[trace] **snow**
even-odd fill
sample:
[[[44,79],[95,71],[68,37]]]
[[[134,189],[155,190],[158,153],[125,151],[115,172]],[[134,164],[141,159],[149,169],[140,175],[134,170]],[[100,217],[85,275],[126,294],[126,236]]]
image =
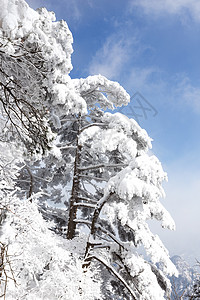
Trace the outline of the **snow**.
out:
[[[29,7],[27,3],[24,1],[10,0],[12,1],[6,0],[2,0],[0,6],[0,26],[3,30],[3,32],[7,34],[10,38],[17,38],[23,36],[28,33],[28,31],[32,29],[32,24],[37,18],[37,13]]]
[[[12,278],[12,267],[18,286],[10,278],[7,288],[8,299],[66,299],[89,300],[103,298],[102,270],[98,268],[96,263],[91,264],[86,273],[82,270],[87,243],[91,243],[87,255],[107,265],[113,274],[127,287],[134,290],[138,299],[147,300],[164,299],[164,292],[159,285],[154,268],[163,276],[170,290],[170,285],[165,278],[166,274],[177,274],[176,268],[170,260],[168,252],[159,238],[150,231],[146,220],[157,219],[164,228],[175,229],[174,221],[160,202],[160,198],[165,196],[161,183],[168,178],[158,159],[149,153],[152,140],[136,121],[120,113],[105,113],[106,108],[112,109],[129,103],[131,96],[116,82],[111,81],[100,75],[77,79],[71,79],[69,75],[72,69],[71,58],[73,37],[65,21],[56,21],[55,15],[44,8],[34,11],[22,0],[2,0],[0,6],[0,45],[2,69],[0,73],[0,81],[3,85],[17,92],[17,100],[23,100],[18,106],[26,108],[24,116],[31,116],[25,124],[30,129],[38,120],[29,107],[37,109],[37,113],[42,112],[42,127],[36,132],[45,134],[49,149],[48,155],[42,157],[37,144],[35,151],[40,153],[31,158],[27,155],[28,149],[25,145],[31,145],[30,131],[25,131],[24,120],[16,119],[19,112],[8,115],[0,103],[0,129],[2,135],[0,141],[0,211],[6,207],[6,220],[1,226],[1,242],[8,246],[11,264],[8,268],[8,273]],[[68,203],[73,186],[75,194],[81,196],[88,201],[83,205],[86,210],[90,206],[90,213],[86,213],[79,207],[77,214],[73,220],[74,224],[88,225],[87,231],[78,226],[77,235],[71,242],[49,230],[56,225],[44,220],[38,210],[39,199],[44,191],[48,192],[46,202],[54,204],[62,199]],[[21,172],[27,161],[32,167],[33,179],[27,179],[30,191],[32,182],[37,178],[38,192],[27,199],[19,179]],[[25,146],[17,140],[10,118],[16,122],[16,127],[20,128]],[[141,244],[144,248],[151,261],[146,261],[139,253],[138,248]],[[124,280],[123,273],[128,270],[133,279],[129,282]],[[88,233],[93,220],[94,224],[95,234]],[[78,178],[78,185],[74,187],[73,178]],[[0,91],[0,96],[5,98],[3,87]],[[40,168],[33,164],[38,158]],[[37,171],[42,168],[41,175],[37,177]],[[15,101],[9,105],[13,104],[12,109],[16,109]],[[158,262],[162,271],[157,270]],[[79,206],[80,202],[75,203],[75,207]],[[67,123],[62,121],[68,117]]]
[[[38,212],[37,205],[28,201],[22,201],[15,199],[9,206],[10,210],[8,213],[7,221],[3,228],[3,234],[0,241],[9,245],[9,254],[16,259],[11,258],[12,268],[19,271],[14,275],[18,284],[15,286],[11,280],[7,290],[7,296],[9,300],[24,299],[28,300],[37,299],[45,299],[52,300],[64,298],[65,299],[73,299],[75,296],[77,300],[92,300],[95,296],[100,297],[100,285],[101,281],[98,277],[98,272],[91,272],[83,273],[82,268],[82,264],[78,257],[73,249],[73,257],[71,253],[72,247],[68,245],[67,241],[52,233],[48,228],[50,224],[46,223]]]
[[[151,144],[152,139],[148,136],[147,132],[139,126],[137,122],[133,119],[130,119],[126,116],[120,113],[110,114],[112,113],[105,113],[103,117],[103,121],[109,123],[111,128],[115,128],[115,127],[119,128],[119,127],[129,136],[135,136],[136,139],[139,140],[143,147],[144,146],[145,146],[144,150],[149,149],[151,149],[152,145]]]
[[[108,80],[108,79],[101,75],[93,75],[95,76],[90,76],[85,79],[73,79],[73,83],[76,90],[81,94],[83,98],[85,98],[88,108],[90,108],[95,105],[98,100],[99,105],[104,109],[108,108],[113,109],[114,107],[118,107],[123,105],[127,105],[130,101],[130,97],[123,87],[121,87],[119,83]]]
[[[81,134],[80,139],[80,145],[82,145],[92,139],[92,144],[91,151],[97,152],[96,151],[105,153],[107,151],[112,151],[117,149],[122,153],[127,153],[127,156],[135,157],[137,152],[137,145],[135,141],[128,137],[127,137],[117,130],[113,129],[105,129],[107,130],[102,129],[97,126],[94,126],[87,129]]]
[[[127,267],[131,269],[131,274],[133,277],[137,276],[137,287],[139,291],[143,291],[142,295],[138,294],[138,299],[152,300],[157,299],[165,299],[164,295],[164,291],[156,284],[157,280],[155,275],[152,272],[150,267],[142,258],[142,257],[132,254],[128,253],[125,258],[124,257]]]

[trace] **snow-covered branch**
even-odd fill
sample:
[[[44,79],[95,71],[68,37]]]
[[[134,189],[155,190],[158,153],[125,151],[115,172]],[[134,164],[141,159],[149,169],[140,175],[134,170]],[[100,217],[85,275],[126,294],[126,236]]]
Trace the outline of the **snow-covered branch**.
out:
[[[86,126],[81,128],[80,130],[80,134],[81,133],[87,129],[94,126],[99,127],[107,127],[107,124],[101,123],[91,123],[93,124],[86,125]]]
[[[126,164],[100,164],[98,165],[93,165],[86,167],[79,167],[79,170],[82,171],[86,171],[95,169],[106,168],[120,168],[125,167],[128,165]]]
[[[79,203],[75,203],[74,206],[81,207],[93,208],[93,209],[97,206],[94,204],[85,203],[81,202],[77,202]]]
[[[133,299],[133,300],[137,300],[136,296],[134,292],[127,283],[113,267],[107,264],[107,263],[104,259],[94,255],[90,256],[86,259],[86,261],[90,261],[94,259],[98,261],[104,265],[108,271],[112,273],[120,282],[124,285],[131,295]]]

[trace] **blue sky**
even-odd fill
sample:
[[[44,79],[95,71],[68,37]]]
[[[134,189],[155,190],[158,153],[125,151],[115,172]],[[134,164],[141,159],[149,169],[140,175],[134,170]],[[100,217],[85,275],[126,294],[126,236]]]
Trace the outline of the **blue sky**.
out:
[[[101,0],[28,0],[29,5],[33,8],[44,6],[49,10],[53,10],[56,14],[57,19],[64,19],[68,24],[74,38],[72,62],[74,68],[70,76],[74,78],[87,77],[88,75],[101,73],[110,79],[118,81],[132,96],[138,91],[142,96],[139,100],[148,110],[146,119],[138,107],[138,98],[134,97],[124,112],[129,114],[134,111],[135,115],[143,115],[137,118],[141,126],[146,129],[150,136],[154,139],[153,146],[153,151],[159,158],[168,174],[169,181],[165,186],[167,197],[162,202],[175,219],[177,226],[176,232],[165,232],[161,229],[153,227],[161,237],[171,254],[185,254],[200,259],[200,219],[199,215],[200,205],[200,85],[200,0],[178,0],[174,1],[168,0],[117,0],[113,1]],[[154,117],[154,111],[158,112]]]

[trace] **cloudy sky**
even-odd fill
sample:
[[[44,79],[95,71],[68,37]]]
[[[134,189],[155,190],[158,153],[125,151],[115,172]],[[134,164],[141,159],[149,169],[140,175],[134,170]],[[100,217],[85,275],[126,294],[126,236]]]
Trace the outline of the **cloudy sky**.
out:
[[[168,174],[169,181],[165,186],[167,197],[162,202],[175,219],[177,227],[176,232],[167,232],[153,225],[153,230],[158,232],[171,254],[179,254],[191,255],[194,264],[196,258],[200,259],[200,105],[200,0],[111,0],[28,0],[29,5],[34,8],[44,6],[49,10],[53,10],[56,14],[57,18],[66,20],[74,38],[74,52],[72,59],[74,68],[70,75],[74,78],[79,77],[85,77],[91,74],[101,74],[122,84],[132,97],[131,103],[123,112],[137,119],[142,127],[146,129],[150,136],[154,139],[153,146],[153,151],[159,158]]]

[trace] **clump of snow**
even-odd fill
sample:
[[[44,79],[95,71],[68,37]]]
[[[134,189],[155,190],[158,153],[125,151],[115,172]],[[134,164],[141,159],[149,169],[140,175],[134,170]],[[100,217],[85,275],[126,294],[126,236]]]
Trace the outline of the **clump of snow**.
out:
[[[81,146],[82,145],[86,143],[90,140],[91,146],[91,151],[96,152],[96,151],[104,153],[106,153],[106,151],[113,151],[117,149],[121,152],[119,153],[127,154],[127,158],[128,156],[132,158],[136,157],[137,151],[137,145],[135,141],[118,130],[117,129],[107,129],[105,130],[103,129],[97,125],[89,128],[84,131],[83,132],[80,136],[79,142]]]
[[[164,291],[161,288],[157,283],[157,279],[155,275],[152,273],[150,265],[146,262],[144,260],[141,256],[136,256],[136,255],[129,252],[125,254],[124,261],[126,265],[130,270],[131,274],[132,277],[135,278],[135,284],[139,292],[137,296],[138,296],[138,299],[152,300],[159,299],[165,299]],[[170,288],[170,284],[168,280],[168,284]],[[134,279],[133,282],[134,284]]]
[[[73,83],[75,88],[86,101],[88,108],[92,107],[98,102],[101,108],[105,109],[108,108],[112,109],[119,106],[126,105],[130,102],[130,97],[123,87],[121,87],[119,83],[108,80],[108,79],[101,75],[93,75],[95,76],[90,76],[85,79],[73,79]]]
[[[30,8],[26,2],[22,0],[18,1],[19,0],[1,0],[0,7],[0,28],[2,28],[3,34],[8,36],[10,38],[19,38],[23,36],[29,32],[32,28],[33,22],[37,20],[38,16],[38,15],[34,10]]]
[[[105,113],[102,120],[107,123],[109,123],[109,127],[112,128],[121,128],[126,134],[134,139],[138,142],[138,147],[142,148],[147,150],[152,148],[151,143],[152,139],[148,136],[147,132],[139,126],[137,122],[133,119],[130,119],[126,116],[120,113],[110,114],[112,113]]]

